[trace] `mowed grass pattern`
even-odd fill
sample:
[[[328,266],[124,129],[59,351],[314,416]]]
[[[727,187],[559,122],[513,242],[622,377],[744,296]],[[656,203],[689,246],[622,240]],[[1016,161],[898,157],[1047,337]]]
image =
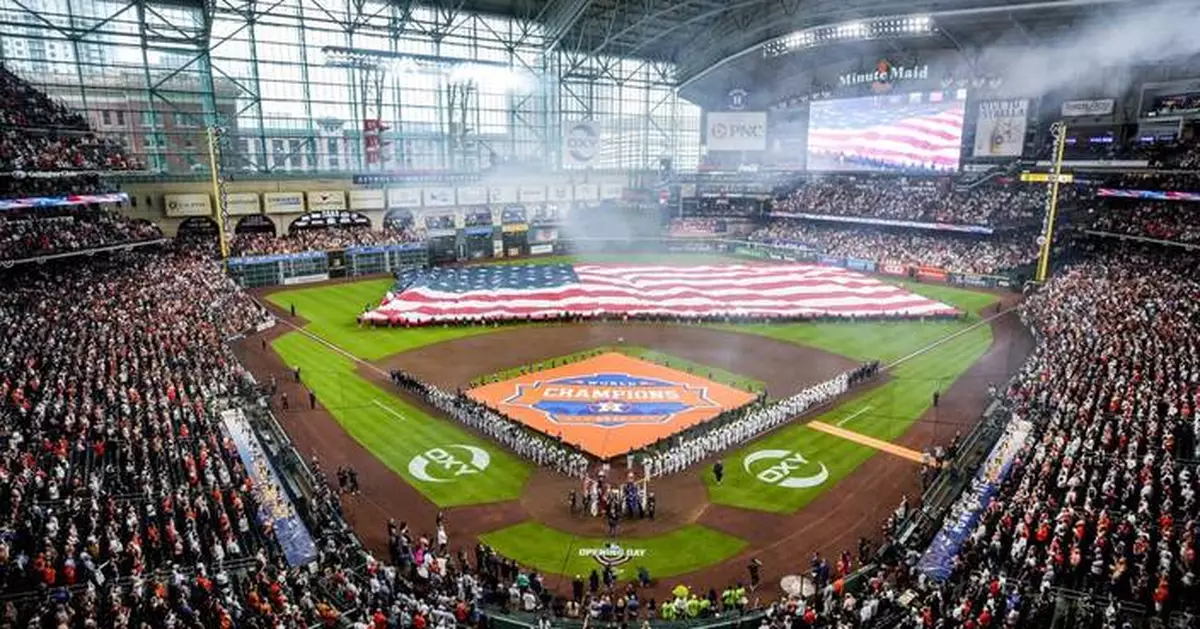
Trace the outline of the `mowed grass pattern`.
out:
[[[876,450],[797,424],[783,429],[735,451],[726,458],[726,479],[718,486],[710,474],[704,474],[712,502],[771,512],[789,513],[801,509],[875,454]],[[979,325],[950,341],[903,362],[890,372],[890,382],[835,406],[815,419],[887,441],[897,440],[931,405],[934,391],[944,391],[987,351],[992,341],[990,325]],[[887,363],[904,358],[954,333],[962,331],[981,320],[977,313],[964,320],[944,322],[818,323],[805,325],[743,326],[738,329],[796,343],[812,345],[860,360],[880,360]],[[809,462],[795,471],[796,476],[816,475],[824,464],[829,480],[813,488],[786,488],[760,480],[758,476],[771,462],[755,463],[748,471],[743,463],[748,455],[765,449],[779,449],[802,454]],[[996,301],[993,295],[940,286],[916,284],[908,288],[974,314]]]
[[[432,417],[393,394],[383,390],[356,373],[354,362],[317,341],[299,332],[291,332],[275,340],[271,345],[287,365],[301,367],[303,380],[348,434],[381,461],[440,507],[513,500],[519,497],[531,472],[529,465],[488,441],[478,438],[449,420]],[[445,448],[456,444],[470,445],[485,449],[491,457],[489,466],[477,474],[455,477],[446,482],[428,482],[413,477],[407,469],[411,460],[432,448]],[[442,473],[438,477],[451,478],[450,474]]]
[[[617,577],[623,581],[636,577],[638,567],[645,566],[653,578],[666,578],[695,571],[733,557],[744,549],[747,543],[741,539],[701,525],[690,524],[669,533],[648,538],[622,538],[619,545],[625,549],[646,550],[644,557],[632,559],[617,570]],[[502,556],[517,558],[524,565],[531,566],[541,572],[569,576],[579,574],[586,578],[592,569],[599,569],[599,564],[592,558],[579,553],[580,549],[604,548],[611,540],[573,536],[536,522],[526,522],[482,535],[482,541],[493,548]]]
[[[872,449],[798,425],[784,429],[726,456],[727,480],[719,487],[709,484],[712,502],[773,512],[792,512],[809,503],[875,453]],[[892,381],[821,414],[821,420],[885,440],[895,440],[929,408],[933,391],[946,389],[986,351],[991,342],[991,330],[985,324],[925,354],[910,359],[891,372]],[[366,360],[374,360],[422,346],[492,331],[485,327],[431,327],[411,330],[359,327],[354,320],[364,307],[375,304],[392,285],[390,278],[277,292],[268,298],[284,309],[295,303],[297,313],[310,321],[307,330]],[[786,342],[811,346],[859,360],[879,360],[889,364],[979,321],[975,314],[961,321],[838,322],[713,326],[742,333],[759,334]],[[345,384],[357,380],[368,387],[365,400],[387,395],[354,373],[347,360],[316,342],[291,333],[277,342],[290,365],[286,344],[301,344],[314,368],[327,368],[332,363],[346,362],[327,386],[332,399],[341,399],[342,412],[333,404],[334,415],[349,431],[362,412],[378,415],[369,428],[359,428],[355,438],[407,479],[407,461],[426,448],[463,441],[447,441],[447,434],[469,436],[449,420],[421,416],[431,434],[416,446],[401,447],[390,443],[371,444],[374,430],[386,433],[380,420],[397,418],[379,408],[350,411],[376,405],[356,401],[356,389]],[[755,477],[759,466],[747,473],[741,464],[746,455],[761,449],[784,449],[804,454],[814,471],[823,463],[830,474],[826,483],[812,489],[784,489],[763,483]],[[466,504],[512,496],[530,472],[523,468],[520,481],[494,492],[457,485],[418,483],[417,487],[441,505]],[[996,301],[993,295],[939,285],[899,282],[909,289],[972,313]],[[735,263],[739,260],[712,256],[649,256],[628,259],[612,256],[538,259],[542,263],[591,261],[688,264]],[[391,434],[391,441],[404,441]],[[486,484],[494,483],[489,473]]]
[[[390,278],[376,279],[275,292],[267,296],[267,300],[286,311],[294,304],[297,315],[307,320],[306,330],[364,360],[372,361],[430,344],[491,332],[489,327],[443,327],[435,326],[407,329],[399,329],[358,325],[357,318],[367,306],[376,307],[395,282]]]

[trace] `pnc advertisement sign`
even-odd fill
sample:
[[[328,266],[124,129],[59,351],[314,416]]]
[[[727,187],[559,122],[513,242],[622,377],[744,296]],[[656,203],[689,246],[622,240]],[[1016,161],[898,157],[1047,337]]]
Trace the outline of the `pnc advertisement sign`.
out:
[[[755,394],[722,385],[698,376],[617,353],[606,353],[592,358],[524,375],[502,382],[484,385],[468,391],[468,396],[531,428],[566,441],[602,458],[624,454],[711,419],[727,409],[739,407],[752,401]]]
[[[766,149],[767,133],[767,112],[742,111],[740,112],[707,112],[706,117],[706,127],[705,144],[710,151],[761,151]]]

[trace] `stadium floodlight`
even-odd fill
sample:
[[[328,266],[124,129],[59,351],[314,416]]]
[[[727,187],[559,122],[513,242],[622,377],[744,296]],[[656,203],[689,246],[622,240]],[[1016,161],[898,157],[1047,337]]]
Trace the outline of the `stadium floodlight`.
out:
[[[929,15],[909,15],[884,17],[811,27],[776,38],[761,45],[763,56],[769,58],[834,42],[929,36],[935,32],[935,23]]]

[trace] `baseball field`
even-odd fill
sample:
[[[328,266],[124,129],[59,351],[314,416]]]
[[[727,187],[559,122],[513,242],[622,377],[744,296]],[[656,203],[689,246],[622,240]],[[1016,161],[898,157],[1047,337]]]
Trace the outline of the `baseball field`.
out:
[[[937,285],[901,282],[907,289],[969,313],[962,320],[844,321],[737,325],[681,325],[624,323],[537,324],[403,329],[359,327],[355,316],[377,304],[393,283],[391,277],[276,290],[263,297],[285,323],[242,344],[243,358],[260,380],[274,375],[293,401],[280,419],[301,451],[318,457],[325,471],[350,464],[361,474],[363,493],[346,499],[347,516],[368,544],[384,549],[387,518],[407,521],[416,532],[432,532],[435,513],[445,511],[452,545],[468,548],[479,539],[519,562],[549,575],[572,576],[600,566],[602,554],[627,578],[640,566],[668,586],[676,576],[692,584],[717,587],[743,577],[746,560],[761,556],[767,581],[801,569],[813,551],[831,554],[853,548],[859,536],[869,536],[905,493],[918,494],[917,464],[902,454],[949,441],[957,430],[965,431],[982,412],[989,383],[1002,383],[1023,358],[1029,344],[1013,314],[1003,314],[1015,297]],[[513,378],[552,365],[568,364],[599,353],[620,354],[706,377],[715,383],[780,399],[863,362],[877,359],[887,367],[884,375],[808,415],[722,456],[727,476],[718,485],[707,461],[684,473],[651,481],[659,507],[655,518],[624,524],[617,539],[609,539],[602,519],[569,514],[565,496],[578,482],[537,467],[400,392],[388,381],[387,370],[398,368],[450,390]],[[621,257],[621,261],[688,265],[731,260],[709,256]],[[816,483],[785,483],[789,476],[821,479]],[[293,381],[294,368],[300,368],[302,384]],[[317,401],[310,409],[308,391]]]

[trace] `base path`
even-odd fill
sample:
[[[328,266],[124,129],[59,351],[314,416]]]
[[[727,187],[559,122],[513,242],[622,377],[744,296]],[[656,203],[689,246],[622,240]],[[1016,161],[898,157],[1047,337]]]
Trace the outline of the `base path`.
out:
[[[726,562],[656,584],[646,595],[662,598],[678,582],[705,590],[748,579],[746,565],[753,557],[763,560],[761,595],[776,594],[780,576],[804,572],[814,551],[832,560],[843,550],[855,551],[860,536],[878,540],[878,530],[905,493],[914,499],[920,492],[917,464],[899,457],[876,455],[795,514],[774,514],[709,504],[702,476],[710,471],[708,462],[698,464],[693,471],[654,481],[661,516],[653,522],[622,523],[622,540],[667,532],[693,521],[748,540],[747,550]],[[856,363],[839,356],[754,335],[664,324],[584,324],[502,328],[498,332],[423,347],[376,363],[377,368],[401,368],[446,388],[458,388],[474,379],[517,366],[620,342],[647,348],[764,381],[772,397],[782,397],[852,367]],[[407,520],[416,533],[431,533],[437,508],[348,436],[319,404],[317,409],[282,413],[281,421],[302,453],[317,455],[330,478],[339,464],[353,464],[359,472],[364,494],[345,499],[348,519],[372,550],[386,557],[386,519]],[[1002,384],[1021,364],[1034,343],[1013,312],[992,320],[993,344],[979,361],[942,393],[939,407],[928,411],[895,443],[916,450],[948,442],[957,430],[969,431],[986,405],[988,383]],[[536,471],[520,501],[447,510],[452,549],[470,548],[481,534],[531,519],[578,535],[603,536],[602,519],[570,517],[562,498],[574,481],[546,471]],[[237,354],[261,382],[274,373],[293,401],[307,400],[303,388],[290,382],[290,373],[269,347],[264,352],[259,336],[271,338],[289,329],[282,326],[240,342]],[[377,369],[360,368],[359,374],[394,392],[386,376]],[[570,577],[549,576],[546,581],[555,591],[570,592]],[[1017,295],[1004,295],[1005,309],[1017,301]],[[270,307],[276,315],[302,326],[277,308]]]

